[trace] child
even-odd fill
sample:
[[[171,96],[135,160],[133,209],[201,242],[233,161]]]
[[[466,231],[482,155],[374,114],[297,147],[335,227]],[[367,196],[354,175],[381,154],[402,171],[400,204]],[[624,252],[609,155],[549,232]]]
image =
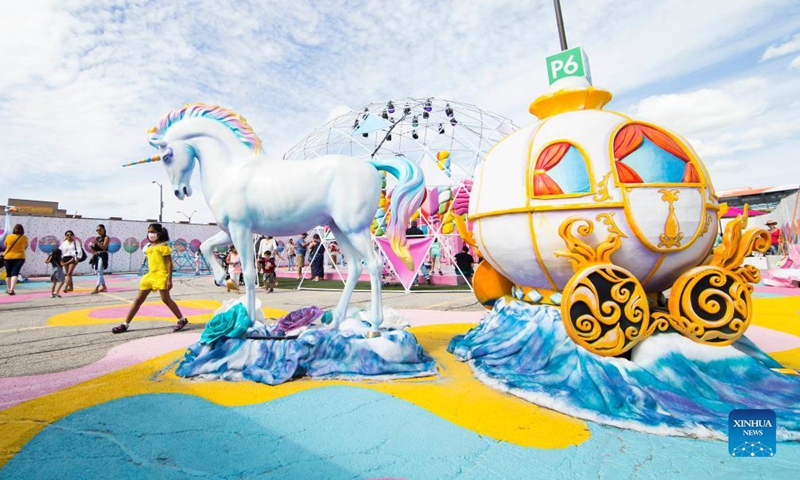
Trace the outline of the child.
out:
[[[231,246],[229,250],[228,254],[226,258],[226,262],[228,266],[228,273],[231,280],[235,282],[238,280],[238,286],[243,286],[244,285],[243,281],[242,268],[240,257],[235,247],[236,246]]]
[[[51,298],[61,298],[60,292],[65,282],[65,274],[62,262],[62,251],[57,247],[46,259],[45,263],[49,264],[55,269],[51,275],[51,280],[52,284],[51,289]]]
[[[151,291],[158,291],[164,304],[169,308],[178,319],[177,324],[173,329],[174,333],[181,330],[189,323],[187,319],[183,317],[177,304],[171,299],[169,292],[173,285],[172,279],[173,265],[171,256],[172,250],[165,242],[169,241],[168,231],[158,223],[153,223],[148,226],[148,239],[151,243],[144,252],[147,258],[149,272],[141,280],[139,293],[126,318],[125,323],[113,328],[112,332],[116,334],[126,332],[135,315]]]
[[[264,282],[266,293],[272,293],[277,285],[276,280],[276,262],[270,250],[266,250],[260,262],[264,276]]]
[[[226,283],[227,291],[235,290],[237,293],[240,292],[239,285],[243,285],[242,270],[240,258],[236,249],[232,244],[229,249],[225,259],[225,264],[227,265],[228,279]],[[237,285],[237,277],[239,282]]]

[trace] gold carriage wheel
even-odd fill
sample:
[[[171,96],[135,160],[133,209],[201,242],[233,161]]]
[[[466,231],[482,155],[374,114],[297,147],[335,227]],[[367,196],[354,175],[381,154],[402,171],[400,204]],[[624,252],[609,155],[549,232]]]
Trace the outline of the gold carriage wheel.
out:
[[[683,335],[698,343],[720,346],[729,345],[742,336],[749,325],[752,315],[751,285],[731,271],[715,266],[701,266],[689,270],[678,278],[672,288],[669,304],[669,322],[672,327]]]
[[[651,322],[647,298],[642,286],[636,278],[624,268],[611,264],[594,264],[578,272],[570,279],[563,292],[563,298],[570,300],[563,302],[561,308],[563,321],[568,335],[577,344],[596,354],[606,356],[618,356],[629,350],[639,342],[650,335],[657,329],[662,331],[668,328],[667,320],[656,319]]]

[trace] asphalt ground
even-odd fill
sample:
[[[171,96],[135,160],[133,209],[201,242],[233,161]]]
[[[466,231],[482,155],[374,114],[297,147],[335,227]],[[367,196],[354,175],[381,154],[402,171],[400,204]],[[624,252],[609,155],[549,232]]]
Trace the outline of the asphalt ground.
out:
[[[48,326],[48,319],[62,313],[83,309],[127,305],[131,304],[138,292],[138,277],[131,275],[108,275],[111,292],[89,295],[88,291],[93,285],[93,277],[76,277],[76,293],[63,294],[62,298],[49,298],[50,284],[43,279],[34,279],[17,289],[19,301],[0,303],[0,377],[9,377],[57,372],[80,367],[102,359],[111,348],[138,338],[162,335],[181,335],[171,333],[172,326],[161,321],[134,321],[133,328],[123,335],[113,335],[109,324],[72,326]],[[427,309],[443,311],[483,311],[470,290],[448,291],[433,288],[420,292],[407,293],[403,291],[385,289],[382,296],[384,305],[395,309]],[[257,295],[263,306],[289,311],[312,305],[327,309],[335,306],[341,295],[340,291],[296,289],[296,280],[279,279],[279,288],[269,295],[259,288]],[[175,277],[172,297],[176,300],[216,300],[222,302],[239,296],[215,285],[209,276]],[[370,292],[355,291],[350,305],[366,307],[370,300]],[[306,281],[304,287],[340,288],[341,282],[322,282],[316,284]],[[187,331],[203,330],[204,325],[189,324]],[[158,294],[151,294],[147,301],[159,301]]]

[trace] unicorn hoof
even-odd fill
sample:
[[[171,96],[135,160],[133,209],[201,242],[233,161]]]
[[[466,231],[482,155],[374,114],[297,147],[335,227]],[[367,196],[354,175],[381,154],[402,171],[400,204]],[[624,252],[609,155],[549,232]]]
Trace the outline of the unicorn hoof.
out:
[[[371,330],[367,333],[366,338],[376,338],[381,336],[381,333],[378,331],[373,331]]]

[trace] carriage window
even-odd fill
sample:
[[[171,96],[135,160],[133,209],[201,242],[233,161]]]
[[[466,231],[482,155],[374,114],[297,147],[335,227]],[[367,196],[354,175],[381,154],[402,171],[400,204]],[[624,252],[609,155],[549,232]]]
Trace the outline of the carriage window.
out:
[[[580,150],[574,145],[567,142],[558,142],[545,147],[538,156],[534,167],[533,184],[533,196],[561,195],[591,193],[591,185],[587,162]]]
[[[620,182],[629,184],[642,183],[699,183],[700,179],[695,166],[683,148],[666,134],[654,128],[644,125],[632,124],[626,126],[619,131],[614,139],[614,150],[615,164]]]

